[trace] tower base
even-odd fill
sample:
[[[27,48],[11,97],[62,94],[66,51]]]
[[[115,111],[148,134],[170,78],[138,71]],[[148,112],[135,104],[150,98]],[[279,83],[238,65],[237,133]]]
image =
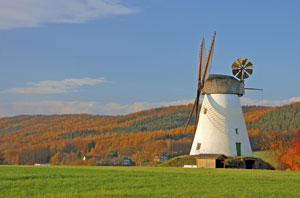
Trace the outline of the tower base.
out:
[[[190,153],[190,155],[209,154],[223,154],[229,156],[252,156],[252,151],[249,140],[240,102],[238,95],[234,94],[209,94],[204,96],[204,100],[201,109],[200,113],[200,117]]]

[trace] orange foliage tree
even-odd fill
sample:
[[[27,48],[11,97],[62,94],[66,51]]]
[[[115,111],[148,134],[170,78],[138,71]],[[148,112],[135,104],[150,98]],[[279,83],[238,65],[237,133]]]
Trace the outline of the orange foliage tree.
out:
[[[288,169],[293,170],[300,170],[300,131],[298,131],[296,137],[294,138],[291,137],[286,135],[286,133],[271,132],[264,134],[263,138],[265,143],[263,149],[269,151],[270,156],[274,158],[278,163],[279,165],[279,169],[284,170]]]
[[[287,148],[285,153],[283,153],[280,157],[281,162],[285,164],[289,167],[290,170],[299,171],[300,171],[300,130],[299,130],[296,137],[290,144],[288,148]]]

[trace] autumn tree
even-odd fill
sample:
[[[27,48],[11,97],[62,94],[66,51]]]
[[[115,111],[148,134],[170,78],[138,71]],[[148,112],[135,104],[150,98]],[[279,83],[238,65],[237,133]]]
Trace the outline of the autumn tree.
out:
[[[271,132],[264,134],[263,138],[264,144],[262,148],[267,151],[268,151],[271,157],[277,161],[279,165],[279,169],[284,170],[290,168],[289,164],[286,163],[287,156],[288,157],[291,153],[291,148],[293,140],[291,137],[286,135],[282,133],[276,132]]]
[[[59,165],[62,160],[63,156],[60,152],[57,152],[50,160],[50,164],[53,165]]]
[[[295,139],[291,142],[289,146],[286,150],[286,152],[281,155],[280,158],[281,163],[282,163],[288,166],[290,170],[299,171],[300,171],[300,130],[299,130]]]
[[[4,156],[3,152],[0,151],[0,164],[4,164],[5,159]]]

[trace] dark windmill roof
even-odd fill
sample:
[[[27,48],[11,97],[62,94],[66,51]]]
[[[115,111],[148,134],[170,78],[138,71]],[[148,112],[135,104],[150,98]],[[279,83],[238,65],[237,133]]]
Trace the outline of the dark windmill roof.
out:
[[[224,159],[228,158],[228,157],[222,154],[200,154],[196,156],[195,157],[195,158],[200,159]]]

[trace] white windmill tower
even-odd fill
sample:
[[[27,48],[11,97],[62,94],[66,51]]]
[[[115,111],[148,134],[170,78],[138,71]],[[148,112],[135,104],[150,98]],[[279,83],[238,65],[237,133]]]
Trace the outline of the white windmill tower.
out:
[[[213,74],[209,75],[211,67],[214,48],[215,36],[216,33],[214,32],[212,42],[206,58],[205,59],[204,38],[201,44],[200,51],[198,77],[198,82],[197,95],[191,112],[188,120],[185,126],[185,131],[195,110],[195,134],[190,153],[190,155],[207,154],[223,154],[229,156],[251,156],[252,152],[239,98],[245,93],[244,83],[244,79],[248,78],[253,72],[253,65],[247,58],[240,58],[235,61],[232,66],[233,75],[239,79],[237,79],[232,76]],[[200,94],[204,94],[204,99],[200,110],[199,106]]]

